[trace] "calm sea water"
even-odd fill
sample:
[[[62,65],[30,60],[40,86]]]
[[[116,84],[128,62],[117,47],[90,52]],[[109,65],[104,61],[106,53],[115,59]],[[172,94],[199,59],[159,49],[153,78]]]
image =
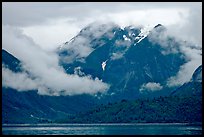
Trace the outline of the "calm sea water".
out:
[[[159,124],[151,123],[145,124],[147,123],[143,124],[10,124],[2,125],[2,133],[5,135],[201,135],[202,133],[202,125],[183,124],[183,123],[165,124],[157,123]]]

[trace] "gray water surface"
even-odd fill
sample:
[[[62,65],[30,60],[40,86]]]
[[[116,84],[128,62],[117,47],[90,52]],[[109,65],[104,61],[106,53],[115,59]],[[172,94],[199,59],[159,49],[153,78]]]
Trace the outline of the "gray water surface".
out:
[[[2,133],[5,135],[201,135],[202,133],[202,125],[196,125],[181,123],[164,123],[166,124],[160,123],[150,123],[124,124],[120,124],[116,123],[118,124],[3,124],[2,127]]]

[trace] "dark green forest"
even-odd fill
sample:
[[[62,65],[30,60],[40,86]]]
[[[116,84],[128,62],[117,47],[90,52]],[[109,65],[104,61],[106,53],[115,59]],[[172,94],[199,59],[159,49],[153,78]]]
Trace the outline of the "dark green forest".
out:
[[[120,102],[110,103],[106,105],[102,104],[89,111],[75,115],[70,115],[65,119],[61,119],[54,122],[61,123],[178,123],[185,123],[202,122],[202,96],[184,96],[186,97],[178,96],[170,96],[168,97],[162,97],[151,99],[138,99],[133,101],[121,100]]]

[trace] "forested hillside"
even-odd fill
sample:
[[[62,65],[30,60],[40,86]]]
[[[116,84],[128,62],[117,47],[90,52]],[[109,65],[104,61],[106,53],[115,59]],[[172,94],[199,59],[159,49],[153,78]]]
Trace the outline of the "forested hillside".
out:
[[[172,96],[168,97],[162,97],[151,99],[138,99],[134,101],[121,100],[123,101],[116,103],[110,103],[106,105],[101,104],[101,105],[85,113],[81,113],[77,115],[73,115],[68,117],[67,119],[59,120],[56,122],[69,123],[164,123],[172,123],[170,122],[177,123],[182,123],[201,122],[202,120],[202,98],[199,96],[188,96],[184,97],[178,96]]]

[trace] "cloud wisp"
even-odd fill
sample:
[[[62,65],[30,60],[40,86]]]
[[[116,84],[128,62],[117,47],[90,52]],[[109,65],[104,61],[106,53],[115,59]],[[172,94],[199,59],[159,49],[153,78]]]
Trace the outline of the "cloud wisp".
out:
[[[8,51],[22,61],[24,70],[28,71],[30,75],[35,79],[31,80],[26,76],[29,76],[23,73],[14,74],[10,71],[4,68],[3,69],[5,73],[3,79],[4,83],[7,87],[11,87],[23,90],[23,88],[16,87],[12,85],[13,83],[9,81],[9,77],[14,80],[18,76],[22,77],[22,87],[27,83],[23,81],[27,81],[31,85],[30,89],[38,89],[38,94],[49,95],[57,95],[55,96],[64,95],[73,95],[86,93],[89,94],[94,94],[98,92],[105,92],[109,87],[109,85],[96,78],[97,79],[93,79],[89,76],[85,76],[81,77],[75,74],[73,75],[66,74],[63,68],[58,65],[58,56],[54,53],[45,51],[35,44],[32,39],[22,33],[22,31],[16,28],[9,26],[3,26],[3,34],[2,36],[3,48]]]
[[[180,86],[185,83],[190,81],[194,72],[198,66],[200,66],[202,63],[202,51],[197,49],[193,49],[189,47],[187,47],[183,45],[181,48],[182,52],[185,54],[186,60],[188,60],[185,64],[181,66],[179,71],[176,75],[171,77],[168,79],[167,80],[167,86],[169,87]]]
[[[35,90],[37,89],[37,85],[35,81],[31,79],[27,73],[23,72],[15,73],[10,70],[3,65],[2,68],[2,85],[5,87],[9,87],[15,89],[17,89],[19,91],[24,91]]]
[[[66,44],[61,45],[60,50],[62,52],[66,52],[66,56],[62,55],[61,57],[63,62],[64,61],[66,63],[71,63],[76,60],[84,61],[82,60],[89,55],[96,47],[93,46],[96,46],[98,47],[101,46],[105,43],[104,40],[96,41],[93,40],[101,38],[101,36],[106,35],[110,40],[112,36],[113,38],[113,33],[109,31],[116,25],[114,23],[108,22],[110,23],[105,22],[105,23],[96,21],[90,24],[81,30],[79,34],[73,38],[68,42],[64,43]],[[95,42],[94,44],[91,42]]]
[[[182,53],[184,58],[186,61],[180,68],[178,73],[174,76],[173,76],[168,79],[167,80],[167,86],[170,87],[180,86],[185,83],[191,80],[192,75],[196,68],[202,64],[202,51],[200,45],[193,44],[192,41],[187,41],[185,40],[177,34],[172,33],[172,32],[168,27],[168,29],[161,27],[153,31],[152,31],[150,36],[148,37],[150,41],[154,43],[155,44],[159,44],[162,48],[163,49],[162,54],[167,55],[165,54],[169,54]]]
[[[157,91],[162,89],[164,87],[159,84],[161,83],[149,82],[147,83],[142,85],[139,90],[141,92],[145,90],[150,91]]]

